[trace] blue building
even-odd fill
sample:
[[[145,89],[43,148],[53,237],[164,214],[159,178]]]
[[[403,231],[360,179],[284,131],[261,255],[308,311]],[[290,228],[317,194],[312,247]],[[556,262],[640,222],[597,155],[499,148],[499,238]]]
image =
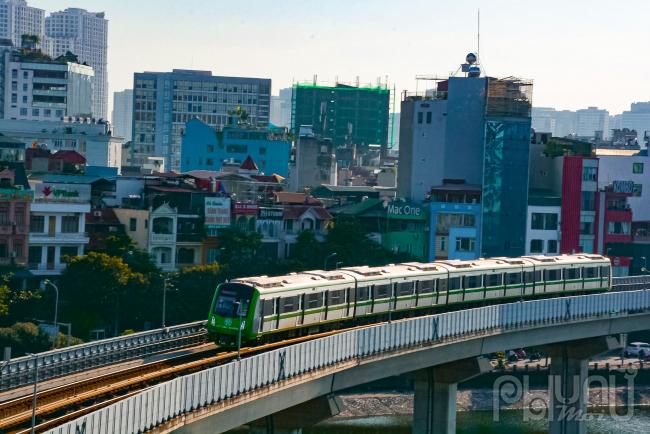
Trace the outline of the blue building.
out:
[[[242,164],[249,155],[254,160],[260,171],[267,175],[276,174],[287,178],[291,147],[286,128],[256,128],[234,127],[228,126],[219,131],[197,119],[192,119],[187,122],[181,145],[181,160],[180,169],[182,173],[193,170],[210,170],[217,171],[221,170],[225,161]]]

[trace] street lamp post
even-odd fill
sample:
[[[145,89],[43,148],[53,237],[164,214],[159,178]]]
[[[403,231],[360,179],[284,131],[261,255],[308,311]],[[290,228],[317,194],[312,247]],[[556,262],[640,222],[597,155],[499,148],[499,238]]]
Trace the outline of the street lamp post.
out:
[[[48,279],[46,279],[42,281],[41,286],[41,290],[45,290],[47,285],[49,284],[55,291],[55,301],[54,320],[54,324],[57,325],[58,321],[58,312],[59,292],[58,287],[52,282]]]
[[[166,298],[167,288],[168,278],[165,277],[163,280],[163,290],[162,311],[162,328],[166,328]]]
[[[640,257],[640,258],[643,262],[643,263],[642,267],[640,271],[644,274],[648,273],[647,272],[647,262],[646,257]]]
[[[324,271],[327,271],[327,266],[329,259],[330,259],[337,256],[337,253],[335,252],[333,252],[326,257],[324,261]]]
[[[236,309],[236,313],[239,320],[238,328],[237,341],[237,360],[240,361],[241,359],[241,339],[242,329],[244,325],[242,312],[242,305],[241,301],[236,301],[235,304],[237,308]]]
[[[26,355],[31,355],[33,358],[35,366],[35,374],[33,386],[32,408],[31,425],[31,429],[30,433],[35,434],[36,418],[36,407],[37,395],[38,373],[38,358],[37,360],[38,354],[29,353]]]

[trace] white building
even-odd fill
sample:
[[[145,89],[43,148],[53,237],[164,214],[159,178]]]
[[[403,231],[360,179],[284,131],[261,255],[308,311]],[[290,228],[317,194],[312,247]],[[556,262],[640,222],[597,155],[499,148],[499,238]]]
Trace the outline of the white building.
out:
[[[638,102],[636,103],[632,103],[630,111],[624,111],[620,116],[620,128],[627,128],[636,131],[639,144],[644,148],[644,139],[646,132],[650,137],[650,102]]]
[[[187,225],[196,225],[199,219],[199,215],[189,215],[179,214],[177,209],[165,203],[149,212],[148,237],[148,250],[154,259],[156,265],[164,271],[174,271],[181,267],[201,264],[201,236],[194,231],[183,233],[183,228],[187,229]]]
[[[83,9],[75,8],[68,8],[63,11],[55,12],[45,19],[45,38],[44,43],[47,52],[54,57],[64,54],[69,51],[77,55],[81,63],[85,62],[94,68],[96,78],[95,83],[92,115],[96,118],[107,119],[108,90],[107,71],[107,37],[108,23],[103,12],[89,12]]]
[[[627,202],[632,209],[633,221],[638,222],[642,221],[646,222],[650,222],[650,201],[647,196],[650,195],[650,157],[646,155],[604,155],[608,150],[599,150],[597,154],[599,159],[599,168],[598,185],[600,189],[610,186],[623,186],[626,184],[632,188],[632,196],[627,198]]]
[[[86,159],[89,166],[115,167],[119,169],[121,165],[121,157],[123,138],[112,135],[110,124],[103,121],[93,121],[87,118],[65,118],[61,121],[49,121],[33,122],[26,120],[0,120],[0,131],[5,135],[22,141],[29,146],[38,146],[47,148],[51,151],[68,150],[73,150],[83,155]]]
[[[91,188],[89,184],[77,184],[47,183],[33,184],[35,196],[34,201],[31,205],[29,242],[28,265],[30,271],[36,275],[59,275],[65,267],[64,256],[82,256],[89,239],[85,231],[85,214],[90,212],[90,202]]]
[[[560,226],[561,206],[558,204],[546,204],[540,203],[538,204],[529,204],[527,214],[526,239],[526,255],[558,255],[560,244]]]
[[[44,10],[28,6],[26,0],[0,0],[0,38],[5,39],[10,39],[16,47],[21,47],[22,34],[39,36],[43,40],[44,32],[44,18],[45,12]]]
[[[609,111],[595,107],[589,107],[586,109],[577,110],[577,135],[581,137],[587,137],[592,138],[597,136],[599,131],[603,139],[608,139],[611,135],[609,124]]]
[[[94,71],[90,66],[70,62],[62,63],[40,59],[36,53],[24,55],[16,50],[4,52],[4,70],[0,72],[3,76],[4,93],[4,118],[45,121],[52,120],[59,120],[64,116],[87,116],[91,114],[92,106]]]
[[[271,96],[270,115],[270,122],[276,126],[291,128],[291,120],[292,92],[293,88],[286,88],[284,89],[280,89],[278,96]]]
[[[131,141],[132,135],[133,96],[133,89],[126,89],[122,91],[113,93],[113,107],[111,121],[113,126],[114,134],[124,138],[125,142]]]

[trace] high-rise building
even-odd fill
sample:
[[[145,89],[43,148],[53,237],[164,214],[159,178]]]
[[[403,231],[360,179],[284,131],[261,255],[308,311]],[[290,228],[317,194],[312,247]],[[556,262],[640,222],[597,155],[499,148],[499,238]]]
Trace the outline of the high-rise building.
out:
[[[280,89],[278,96],[271,96],[270,118],[270,122],[276,126],[291,128],[291,112],[292,88],[287,88],[283,89]]]
[[[338,83],[333,86],[322,86],[315,83],[301,83],[293,85],[292,110],[292,132],[297,136],[301,126],[311,126],[315,134],[332,140],[335,147],[346,145],[356,145],[357,151],[363,153],[371,145],[380,145],[384,156],[387,147],[390,91],[386,86],[368,87],[346,85]]]
[[[577,110],[577,130],[576,132],[579,137],[591,138],[598,137],[605,140],[611,136],[609,128],[609,111],[595,107],[589,107],[586,109]]]
[[[113,127],[113,134],[120,137],[124,138],[126,142],[131,141],[132,133],[133,105],[133,89],[125,89],[125,90],[113,93],[113,106],[111,120]]]
[[[636,131],[639,144],[644,147],[646,134],[650,137],[650,102],[637,102],[631,104],[631,107],[629,111],[624,111],[620,116],[620,128],[626,128]]]
[[[73,62],[53,61],[38,51],[26,51],[11,50],[4,52],[4,68],[0,73],[4,87],[3,115],[5,119],[44,120],[51,121],[60,120],[65,116],[90,116],[92,108],[94,72],[92,67]]]
[[[169,170],[179,170],[181,139],[186,124],[190,119],[197,118],[210,126],[219,130],[226,125],[231,118],[228,114],[239,110],[241,122],[254,127],[265,127],[269,124],[271,80],[259,78],[231,77],[213,76],[210,71],[180,70],[176,69],[171,72],[147,72],[134,74],[134,95],[132,144],[130,161],[132,165],[141,166],[147,158],[153,156],[165,158],[165,167]]]
[[[26,0],[0,0],[0,39],[10,39],[17,48],[21,46],[22,35],[32,35],[37,36],[42,39],[44,35],[44,18],[45,12],[44,10],[28,6]]]
[[[453,246],[458,258],[485,256],[522,256],[525,250],[529,146],[530,142],[532,82],[513,78],[500,79],[470,75],[466,77],[455,76],[437,82],[436,90],[418,94],[405,93],[401,107],[400,162],[398,173],[398,194],[416,202],[422,202],[432,191],[431,204],[432,218],[461,212],[455,203],[466,203],[476,205],[464,211],[472,216],[467,218],[467,228],[450,232],[445,240],[445,252]],[[430,257],[442,257],[435,250],[436,240],[432,239]],[[431,227],[438,227],[438,221],[431,221]]]
[[[45,34],[44,45],[48,53],[55,58],[69,51],[77,55],[80,62],[89,64],[95,70],[95,80],[93,94],[93,108],[92,115],[96,118],[107,119],[108,90],[107,69],[107,40],[108,22],[105,18],[104,12],[91,12],[77,8],[68,8],[63,11],[55,12],[45,19]]]

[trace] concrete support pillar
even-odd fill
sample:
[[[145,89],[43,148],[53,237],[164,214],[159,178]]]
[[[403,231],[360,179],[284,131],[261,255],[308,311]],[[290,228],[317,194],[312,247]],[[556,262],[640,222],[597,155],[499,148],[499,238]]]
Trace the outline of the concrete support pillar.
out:
[[[342,406],[340,399],[332,395],[327,395],[304,403],[267,417],[256,421],[250,424],[249,433],[254,434],[302,434],[302,429],[316,424],[340,413]]]
[[[492,366],[487,358],[479,357],[464,360],[416,372],[415,377],[414,413],[412,434],[456,434],[456,400],[457,384],[491,370]]]
[[[547,347],[551,358],[551,364],[549,372],[549,434],[586,434],[585,417],[587,413],[588,389],[588,364],[589,358],[601,353],[621,347],[619,341],[615,337],[603,337],[564,343]]]

